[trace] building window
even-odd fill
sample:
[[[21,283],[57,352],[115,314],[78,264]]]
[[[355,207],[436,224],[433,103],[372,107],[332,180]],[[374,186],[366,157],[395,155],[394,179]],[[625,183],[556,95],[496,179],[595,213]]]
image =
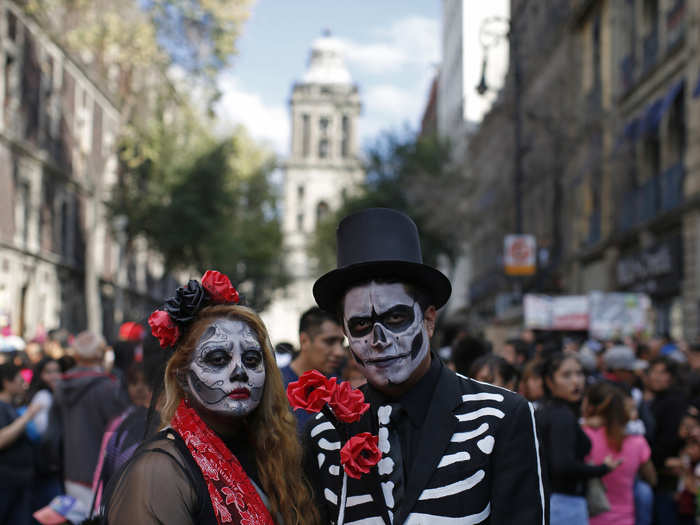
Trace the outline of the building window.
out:
[[[9,10],[6,11],[7,35],[9,40],[16,42],[17,38],[17,19],[14,13]]]
[[[28,181],[24,180],[19,180],[17,183],[16,219],[16,231],[19,232],[22,245],[26,247],[29,240],[29,231],[31,207],[30,196],[30,186]]]
[[[310,116],[307,114],[302,114],[302,156],[307,158],[310,154]]]
[[[329,213],[329,208],[328,204],[324,201],[320,201],[317,205],[316,210],[316,224],[320,223],[323,219],[327,217]]]
[[[644,180],[648,180],[660,173],[661,167],[661,149],[660,141],[657,128],[657,131],[645,138],[643,144],[643,152]]]
[[[321,131],[322,134],[326,134],[328,131],[330,121],[329,118],[324,116],[320,118],[319,123],[319,127]]]
[[[658,0],[644,0],[643,9],[643,24],[644,28],[643,39],[643,67],[645,71],[655,64],[658,53],[658,33],[659,11],[659,4]]]
[[[686,127],[684,105],[685,96],[682,90],[674,101],[669,118],[669,158],[673,164],[683,161],[686,145]]]
[[[59,248],[57,251],[66,258],[70,256],[71,252],[70,241],[70,216],[69,203],[64,199],[60,207],[60,217]]]
[[[319,142],[319,150],[318,152],[319,158],[327,158],[328,156],[328,147],[329,143],[327,138],[322,138]]]
[[[304,216],[303,212],[299,212],[301,213],[298,213],[296,218],[297,220],[297,230],[302,231],[303,231],[304,221]]]
[[[341,129],[342,133],[341,138],[341,155],[344,159],[349,156],[349,150],[350,128],[349,117],[345,114],[342,118],[342,122]]]
[[[297,197],[299,201],[302,201],[304,197],[305,192],[305,188],[303,185],[299,185],[297,188]]]

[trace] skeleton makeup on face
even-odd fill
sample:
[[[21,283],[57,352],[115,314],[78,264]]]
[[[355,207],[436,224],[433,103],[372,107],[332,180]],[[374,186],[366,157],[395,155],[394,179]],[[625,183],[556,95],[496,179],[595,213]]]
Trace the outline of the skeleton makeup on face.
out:
[[[187,370],[186,386],[191,396],[191,401],[205,410],[232,417],[240,417],[248,415],[258,406],[262,397],[265,380],[265,369],[262,346],[254,330],[246,322],[236,319],[215,319],[204,332],[197,343]]]
[[[429,339],[420,305],[410,297],[401,283],[383,284],[372,282],[352,288],[346,294],[344,300],[344,325],[352,353],[370,383],[379,386],[404,383],[409,378],[425,357],[429,348]]]

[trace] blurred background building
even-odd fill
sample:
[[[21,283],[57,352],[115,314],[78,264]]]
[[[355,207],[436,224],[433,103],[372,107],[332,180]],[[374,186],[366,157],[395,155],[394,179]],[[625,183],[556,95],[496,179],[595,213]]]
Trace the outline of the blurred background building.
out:
[[[129,319],[145,317],[157,300],[163,275],[162,266],[141,239],[127,245],[121,233],[125,226],[121,220],[110,221],[104,204],[118,178],[116,142],[120,124],[120,112],[102,78],[63,51],[18,4],[8,1],[0,4],[0,59],[4,67],[0,82],[0,265],[0,326],[27,339],[59,326],[75,333],[87,327],[113,338],[127,311]]]
[[[511,0],[509,21],[503,33],[510,45],[508,74],[490,110],[467,140],[458,134],[450,138],[464,141],[466,152],[465,170],[478,184],[469,197],[476,222],[465,235],[471,245],[468,299],[465,309],[480,326],[506,326],[522,323],[521,293],[584,294],[592,290],[645,292],[652,298],[654,331],[692,339],[698,335],[700,266],[698,260],[700,215],[699,84],[700,3],[683,0],[550,0],[539,2]],[[503,267],[504,236],[518,232],[535,235],[537,246],[537,272],[530,277],[506,277]],[[437,86],[437,105],[449,88]],[[445,15],[454,6],[444,1]],[[446,22],[442,31],[452,31]]]
[[[301,314],[315,303],[312,293],[312,286],[317,277],[316,266],[309,253],[308,245],[318,223],[332,211],[337,209],[348,192],[353,192],[362,181],[364,173],[359,154],[357,123],[361,108],[361,104],[358,86],[354,84],[344,62],[340,43],[327,32],[312,43],[307,69],[300,81],[293,86],[290,102],[291,126],[291,154],[284,164],[283,215],[282,225],[285,249],[285,265],[292,283],[277,292],[271,305],[263,314],[263,318],[270,331],[272,340],[296,342],[298,338],[298,322]]]

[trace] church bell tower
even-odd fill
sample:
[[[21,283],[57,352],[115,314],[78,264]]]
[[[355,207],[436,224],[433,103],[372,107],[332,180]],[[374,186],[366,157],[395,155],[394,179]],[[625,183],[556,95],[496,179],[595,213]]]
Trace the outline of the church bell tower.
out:
[[[315,304],[312,294],[313,283],[318,276],[308,254],[308,246],[318,223],[325,215],[339,207],[346,192],[353,192],[364,179],[364,173],[359,156],[358,137],[358,120],[361,109],[359,91],[344,63],[341,43],[327,32],[313,42],[307,68],[301,79],[293,87],[290,101],[291,133],[290,155],[284,164],[283,231],[287,262],[286,268],[293,280],[264,316],[274,341],[285,340],[298,344],[298,321],[302,312]]]

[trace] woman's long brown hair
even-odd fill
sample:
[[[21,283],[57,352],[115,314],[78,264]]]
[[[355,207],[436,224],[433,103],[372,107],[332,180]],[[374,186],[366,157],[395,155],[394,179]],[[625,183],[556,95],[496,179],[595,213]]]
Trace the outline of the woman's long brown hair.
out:
[[[269,499],[273,520],[278,513],[287,525],[313,525],[319,522],[318,510],[314,507],[310,487],[302,472],[302,452],[297,437],[295,421],[290,411],[283,385],[266,328],[257,314],[249,308],[235,305],[220,305],[203,308],[178,345],[167,366],[164,379],[165,399],[162,414],[163,425],[169,425],[180,402],[186,395],[177,376],[189,365],[196,343],[212,321],[218,318],[240,319],[250,325],[257,335],[262,346],[266,373],[263,396],[259,405],[247,418],[250,441],[254,449],[258,471],[263,490]]]
[[[586,394],[586,399],[588,406],[589,415],[594,416],[600,416],[603,420],[606,432],[606,438],[610,448],[618,452],[621,450],[625,435],[625,428],[628,422],[629,418],[625,405],[625,394],[621,389],[609,383],[604,382],[600,382],[590,386]]]

